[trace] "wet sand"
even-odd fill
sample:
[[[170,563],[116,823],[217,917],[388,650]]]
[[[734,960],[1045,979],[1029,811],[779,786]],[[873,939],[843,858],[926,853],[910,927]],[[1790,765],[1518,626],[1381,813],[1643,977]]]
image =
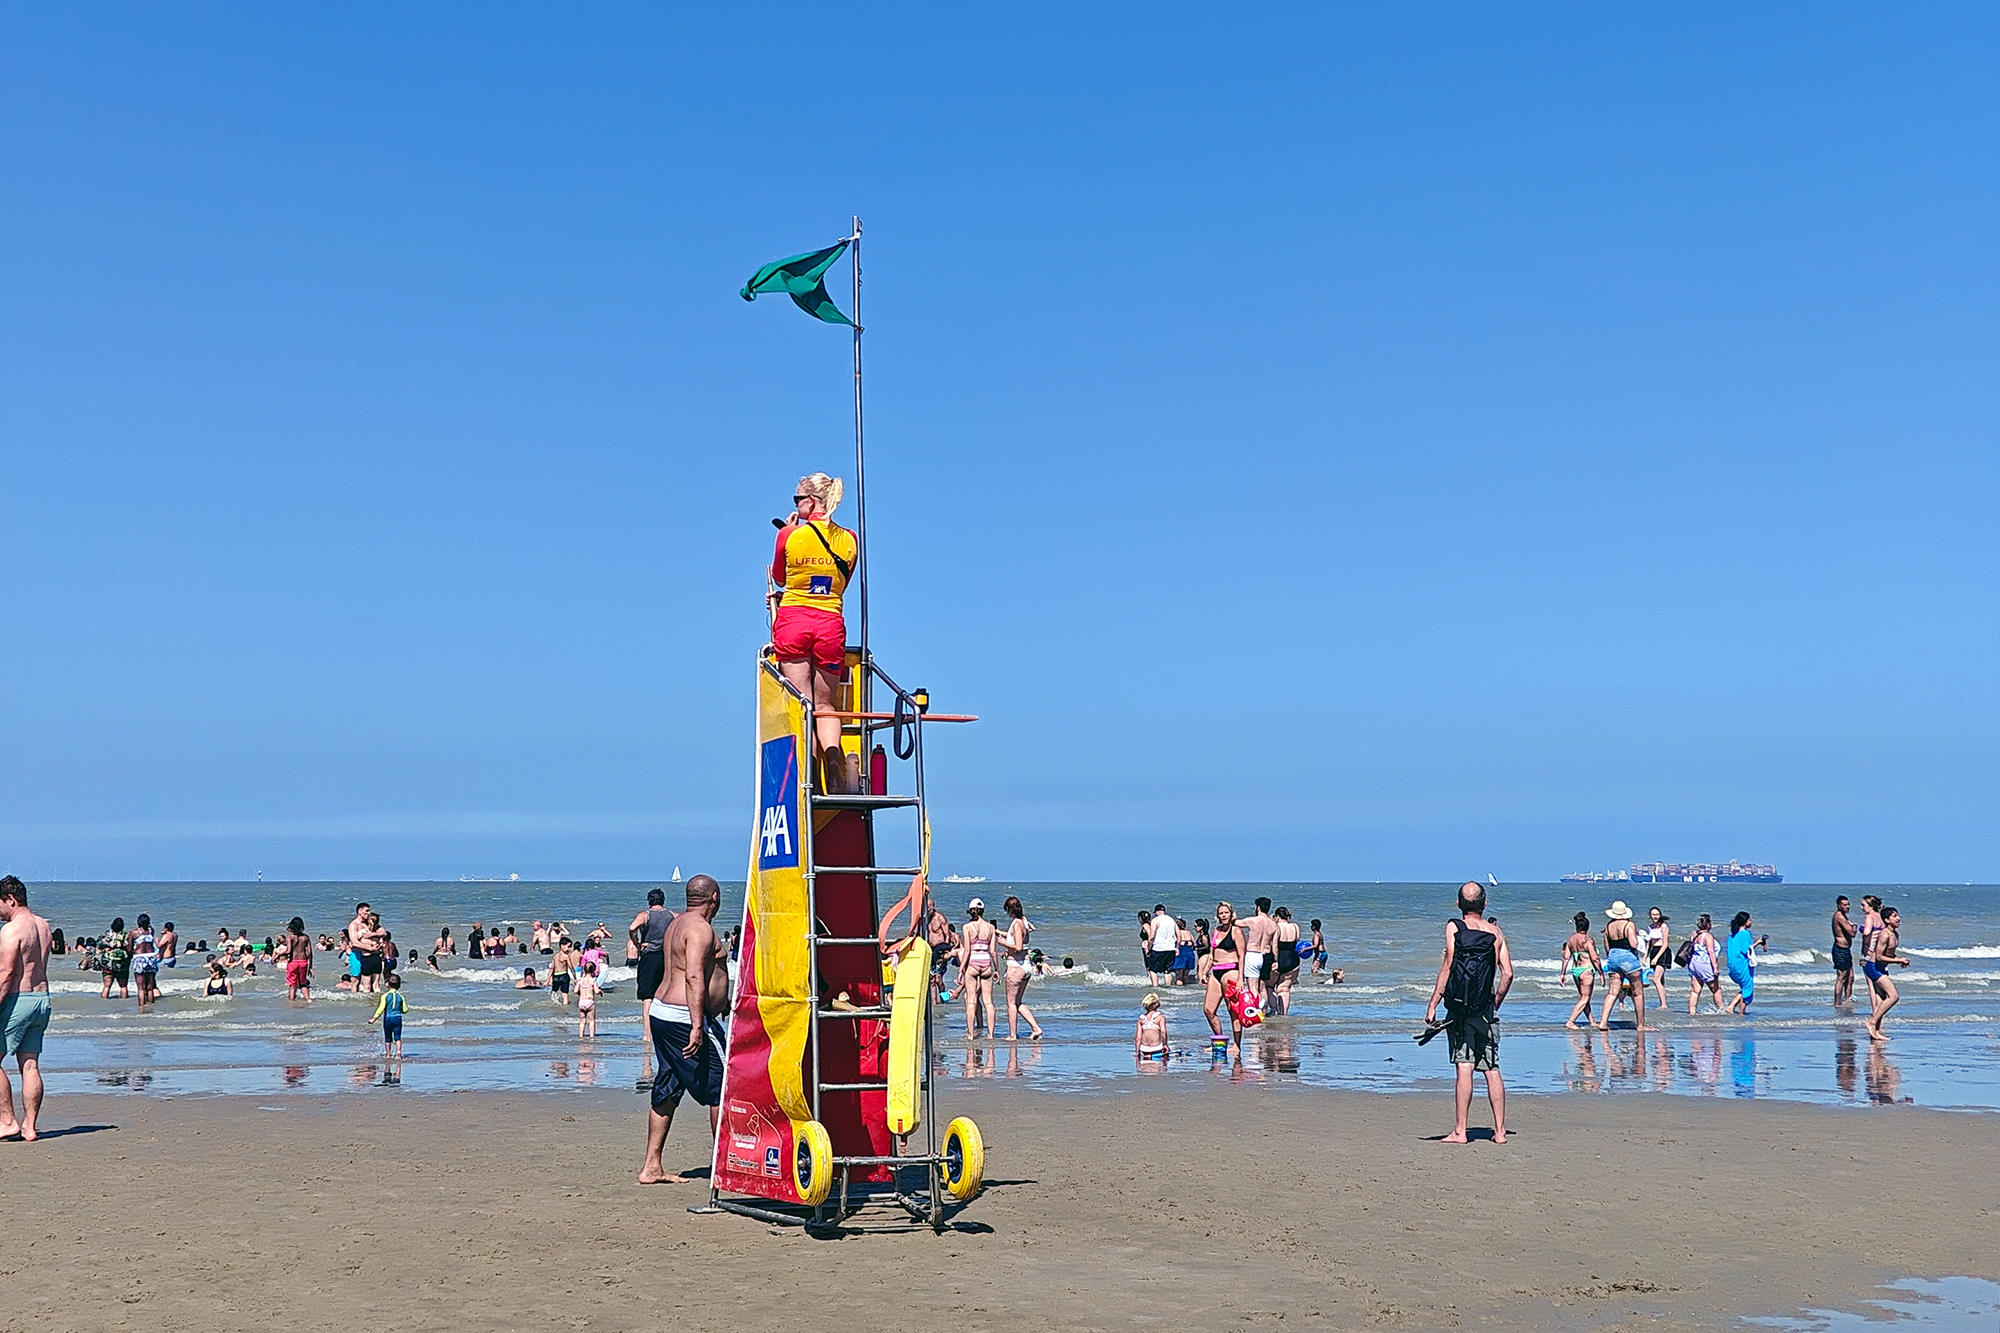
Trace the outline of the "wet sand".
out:
[[[688,1215],[706,1187],[634,1186],[643,1138],[643,1099],[628,1092],[240,1098],[66,1097],[50,1102],[40,1145],[0,1144],[5,1247],[0,1256],[0,1329],[127,1328],[189,1333],[283,1326],[316,1329],[791,1329],[824,1324],[882,1330],[1020,1325],[1051,1328],[1719,1328],[1738,1316],[1855,1303],[1877,1282],[1905,1276],[1988,1275],[2000,1244],[2000,1136],[1988,1115],[1632,1096],[1516,1098],[1508,1145],[1441,1146],[1450,1106],[1438,1097],[1241,1086],[1166,1089],[1141,1083],[1111,1095],[1062,1096],[1014,1084],[951,1086],[947,1112],[973,1114],[988,1139],[988,1189],[948,1231],[814,1238],[735,1217]],[[677,1169],[706,1169],[705,1122],[688,1116],[671,1139]]]

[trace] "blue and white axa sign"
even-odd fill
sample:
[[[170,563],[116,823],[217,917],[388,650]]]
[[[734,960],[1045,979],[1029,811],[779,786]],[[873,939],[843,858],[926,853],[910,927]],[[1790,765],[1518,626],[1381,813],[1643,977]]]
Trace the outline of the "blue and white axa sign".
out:
[[[760,748],[760,798],[758,867],[761,871],[799,866],[798,769],[796,737],[787,735],[764,742]]]

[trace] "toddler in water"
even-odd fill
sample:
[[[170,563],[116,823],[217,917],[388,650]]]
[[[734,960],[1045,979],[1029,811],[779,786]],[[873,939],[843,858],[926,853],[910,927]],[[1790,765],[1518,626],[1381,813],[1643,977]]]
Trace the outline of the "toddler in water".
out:
[[[370,1022],[382,1021],[386,1057],[396,1059],[402,1058],[402,1028],[407,1006],[400,992],[402,983],[400,975],[391,974],[387,981],[387,988],[382,992]]]
[[[1165,1061],[1168,1056],[1169,1043],[1166,1022],[1157,993],[1149,993],[1142,999],[1142,1012],[1135,1030],[1135,1052],[1139,1059]]]
[[[598,979],[598,964],[594,961],[584,963],[577,982],[579,1026],[579,1039],[595,1038],[595,1018],[596,996],[602,991]]]

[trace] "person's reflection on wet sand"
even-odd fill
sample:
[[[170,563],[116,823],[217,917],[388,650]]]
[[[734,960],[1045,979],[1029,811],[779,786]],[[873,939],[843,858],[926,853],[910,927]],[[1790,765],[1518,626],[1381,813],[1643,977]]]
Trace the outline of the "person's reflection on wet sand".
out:
[[[1674,1083],[1674,1061],[1672,1045],[1667,1037],[1655,1033],[1650,1035],[1653,1050],[1652,1073],[1652,1086],[1655,1091],[1664,1092],[1671,1091]]]
[[[1605,1032],[1608,1079],[1621,1081],[1642,1072],[1642,1061],[1645,1038],[1643,1033],[1635,1029],[1633,1033],[1635,1040],[1629,1056],[1620,1047],[1612,1032]]]
[[[1754,1038],[1744,1038],[1729,1054],[1730,1074],[1734,1095],[1747,1098],[1755,1096],[1756,1066],[1755,1043]]]
[[[350,1085],[357,1087],[372,1087],[380,1076],[380,1067],[374,1064],[356,1065],[350,1075]]]
[[[284,1070],[283,1078],[285,1086],[289,1088],[295,1088],[301,1086],[306,1080],[310,1072],[309,1067],[296,1065],[287,1065]]]
[[[1573,1091],[1589,1093],[1600,1092],[1602,1085],[1602,1079],[1597,1067],[1593,1037],[1589,1030],[1576,1030],[1571,1032],[1571,1044],[1575,1054],[1574,1068],[1566,1066],[1564,1070],[1568,1087]]]
[[[1890,1060],[1881,1043],[1871,1043],[1866,1070],[1866,1082],[1869,1101],[1878,1104],[1913,1104],[1913,1098],[1899,1095],[1901,1078],[1900,1069]]]
[[[1835,1073],[1837,1086],[1848,1100],[1858,1100],[1858,1075],[1856,1042],[1850,1037],[1842,1037],[1837,1040],[1835,1052]]]
[[[1720,1084],[1723,1060],[1720,1036],[1692,1037],[1690,1044],[1690,1053],[1687,1063],[1690,1077],[1697,1087],[1706,1094],[1714,1094]]]
[[[1299,1061],[1294,1037],[1290,1034],[1270,1033],[1261,1037],[1258,1043],[1258,1059],[1266,1071],[1296,1075],[1299,1070]]]

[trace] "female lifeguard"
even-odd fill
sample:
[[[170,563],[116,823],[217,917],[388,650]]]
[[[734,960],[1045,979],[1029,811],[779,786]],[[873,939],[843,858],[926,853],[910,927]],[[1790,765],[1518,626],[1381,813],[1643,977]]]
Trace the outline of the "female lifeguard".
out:
[[[859,771],[850,774],[841,754],[841,720],[833,715],[835,690],[846,678],[846,640],[842,596],[855,571],[858,549],[856,535],[830,521],[845,491],[841,480],[816,472],[799,480],[794,497],[795,516],[779,530],[769,578],[774,586],[766,598],[775,609],[771,632],[774,654],[785,680],[813,701],[823,793],[848,793],[859,789]]]

